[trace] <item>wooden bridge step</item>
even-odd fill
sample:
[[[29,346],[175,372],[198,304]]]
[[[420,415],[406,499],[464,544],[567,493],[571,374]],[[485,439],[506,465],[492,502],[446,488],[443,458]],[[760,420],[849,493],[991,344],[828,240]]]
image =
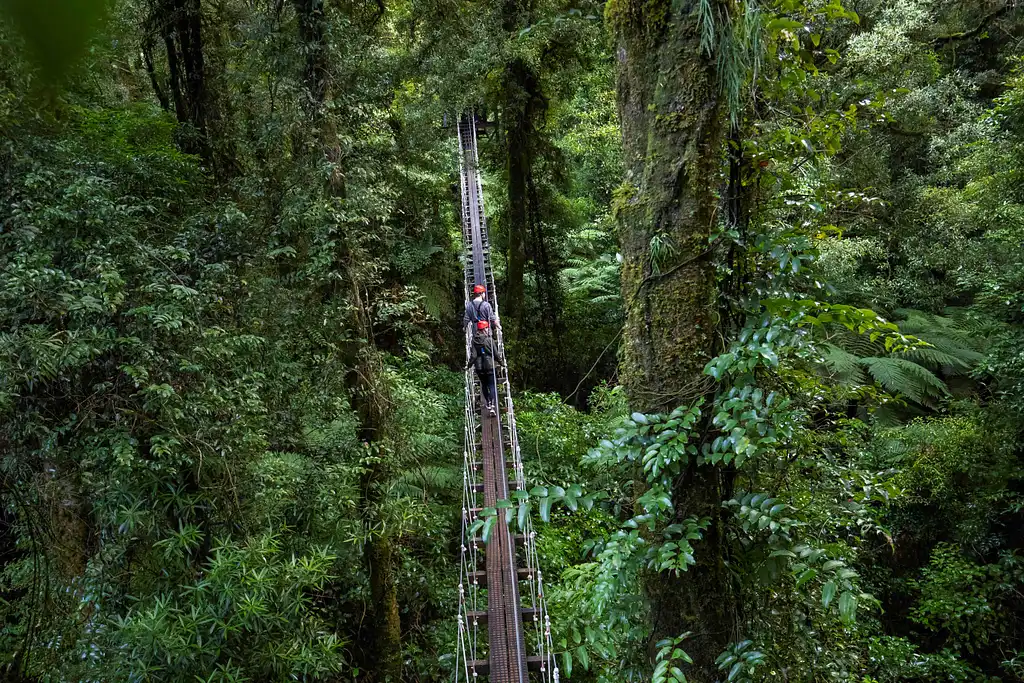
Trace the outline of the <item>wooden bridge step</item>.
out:
[[[484,493],[484,485],[481,481],[481,483],[471,484],[470,489],[478,493]],[[509,484],[509,491],[515,491],[519,490],[517,482],[511,481]]]
[[[479,623],[486,623],[488,620],[488,613],[485,609],[480,611],[467,611],[467,619],[470,624]],[[539,610],[535,608],[520,608],[519,610],[522,621],[532,621],[539,618]]]
[[[513,540],[517,547],[521,547],[525,544],[527,539],[525,534],[513,534]],[[481,544],[484,542],[480,536],[475,536],[471,538],[471,542]]]
[[[469,574],[469,581],[480,586],[487,586],[488,580],[487,572],[483,571],[471,571]],[[523,581],[529,580],[534,574],[536,570],[525,568],[517,568],[517,576],[518,580]]]
[[[470,660],[468,663],[469,669],[474,673],[485,676],[489,674],[490,670],[490,662],[487,658],[482,660]],[[538,656],[527,656],[527,670],[536,672],[541,670],[545,658]]]
[[[474,461],[470,463],[472,467],[478,470],[482,470],[484,464],[480,461]],[[505,465],[507,471],[511,471],[514,469],[514,465],[513,461],[506,461]]]

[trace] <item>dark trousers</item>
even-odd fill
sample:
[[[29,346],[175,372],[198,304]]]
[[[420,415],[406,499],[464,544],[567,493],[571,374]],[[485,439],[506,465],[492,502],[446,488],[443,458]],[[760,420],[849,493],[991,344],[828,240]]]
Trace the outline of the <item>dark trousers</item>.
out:
[[[481,370],[476,370],[478,378],[479,378],[484,399],[486,404],[490,405],[496,403],[496,393],[494,371],[491,369]]]

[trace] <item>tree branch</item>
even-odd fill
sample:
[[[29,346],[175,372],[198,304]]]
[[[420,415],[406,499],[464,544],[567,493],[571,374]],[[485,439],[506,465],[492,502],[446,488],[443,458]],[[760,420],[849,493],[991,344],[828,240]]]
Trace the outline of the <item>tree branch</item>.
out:
[[[931,41],[932,46],[942,46],[950,42],[968,39],[976,36],[985,30],[992,21],[996,20],[1011,9],[1011,5],[1008,1],[1001,8],[986,15],[976,27],[967,31],[938,37]]]

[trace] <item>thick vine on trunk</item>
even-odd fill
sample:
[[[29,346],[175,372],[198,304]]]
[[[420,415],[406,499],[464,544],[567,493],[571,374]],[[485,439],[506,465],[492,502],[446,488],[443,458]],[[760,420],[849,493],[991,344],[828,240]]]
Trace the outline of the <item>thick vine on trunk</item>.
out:
[[[626,313],[622,377],[633,408],[642,412],[664,412],[706,394],[710,388],[701,371],[714,352],[718,319],[715,273],[708,251],[709,236],[716,219],[716,194],[723,159],[720,90],[713,61],[705,56],[700,45],[699,0],[612,0],[605,9],[618,41],[618,106],[622,128],[627,178],[616,199],[622,255],[622,288]],[[696,565],[678,579],[656,574],[645,582],[653,613],[654,640],[694,632],[683,646],[696,662],[687,674],[694,681],[711,681],[716,679],[714,660],[731,638],[733,607],[723,556],[719,518],[723,482],[718,468],[691,466],[675,493],[677,517],[709,517],[713,522],[696,546]]]

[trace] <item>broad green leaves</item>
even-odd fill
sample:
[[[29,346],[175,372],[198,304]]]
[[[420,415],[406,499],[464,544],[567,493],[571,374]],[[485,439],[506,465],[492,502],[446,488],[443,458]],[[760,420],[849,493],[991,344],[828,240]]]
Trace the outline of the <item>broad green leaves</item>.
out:
[[[649,483],[664,482],[677,475],[697,453],[696,446],[690,442],[693,438],[692,429],[701,415],[700,408],[701,400],[689,408],[679,407],[667,415],[645,415],[637,412],[624,420],[611,439],[605,439],[587,454],[588,461],[611,463],[639,462]]]
[[[688,632],[677,637],[663,640],[657,643],[658,650],[655,667],[652,676],[652,683],[687,683],[687,678],[680,667],[693,663],[693,659],[680,646],[692,634]]]
[[[726,679],[729,683],[746,683],[753,680],[757,668],[763,661],[765,657],[763,653],[751,648],[752,641],[745,640],[737,643],[731,643],[727,649],[717,658],[715,662],[719,670],[725,673]]]

